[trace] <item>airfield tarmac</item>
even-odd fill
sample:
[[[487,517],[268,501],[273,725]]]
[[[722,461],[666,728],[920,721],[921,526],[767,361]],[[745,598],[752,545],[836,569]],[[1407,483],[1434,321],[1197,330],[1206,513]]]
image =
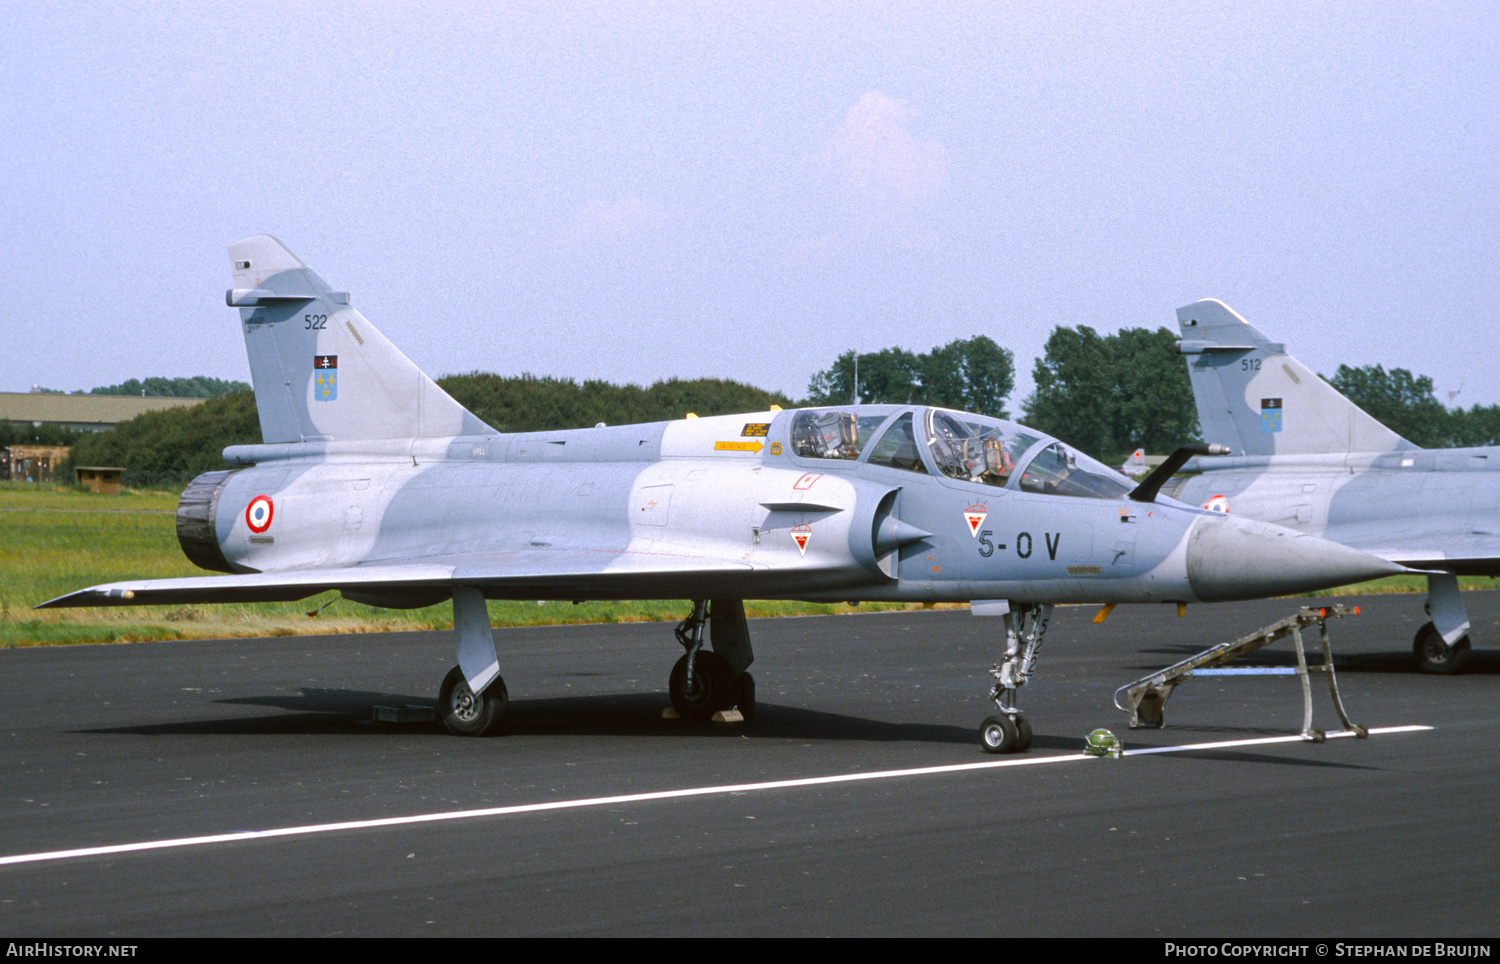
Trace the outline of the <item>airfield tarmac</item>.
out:
[[[760,716],[744,726],[662,720],[669,666],[680,654],[668,623],[499,630],[513,723],[510,735],[481,741],[449,737],[437,723],[370,723],[373,705],[430,704],[453,655],[448,633],[167,642],[0,651],[0,857],[342,823],[341,828],[0,865],[0,935],[7,937],[597,935],[956,935],[1493,937],[1500,933],[1500,839],[1489,823],[1500,780],[1500,592],[1465,593],[1479,646],[1466,676],[1426,677],[1413,671],[1409,641],[1423,617],[1421,595],[1356,597],[1362,616],[1329,623],[1346,708],[1364,726],[1433,728],[1316,743],[1252,742],[1296,733],[1301,724],[1301,687],[1290,677],[1195,678],[1171,696],[1163,730],[1130,731],[1111,694],[1124,682],[1296,611],[1295,600],[1194,607],[1181,619],[1168,607],[1121,607],[1100,627],[1090,607],[1059,608],[1021,705],[1036,727],[1032,751],[1016,757],[983,756],[976,741],[1002,622],[953,611],[752,620]],[[1080,753],[1083,735],[1102,725],[1123,736],[1129,750],[1226,743],[1223,747],[1090,760]],[[1321,676],[1314,677],[1315,725],[1337,727]],[[1248,661],[1292,665],[1289,640]]]

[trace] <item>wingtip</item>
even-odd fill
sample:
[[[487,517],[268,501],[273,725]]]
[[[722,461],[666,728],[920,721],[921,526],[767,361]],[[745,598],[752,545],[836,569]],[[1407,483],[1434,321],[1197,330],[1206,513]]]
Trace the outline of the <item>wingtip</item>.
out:
[[[52,599],[33,607],[34,610],[57,608],[69,608],[112,605],[131,605],[135,598],[135,592],[132,588],[116,585],[108,585],[87,588]]]

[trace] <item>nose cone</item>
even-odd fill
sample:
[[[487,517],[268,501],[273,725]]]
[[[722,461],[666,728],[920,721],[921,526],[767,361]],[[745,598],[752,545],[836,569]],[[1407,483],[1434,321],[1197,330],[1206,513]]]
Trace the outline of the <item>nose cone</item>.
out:
[[[1405,571],[1404,567],[1372,555],[1312,535],[1240,517],[1216,514],[1199,517],[1187,534],[1186,565],[1189,584],[1195,596],[1203,602],[1229,601],[1297,594],[1363,581]]]

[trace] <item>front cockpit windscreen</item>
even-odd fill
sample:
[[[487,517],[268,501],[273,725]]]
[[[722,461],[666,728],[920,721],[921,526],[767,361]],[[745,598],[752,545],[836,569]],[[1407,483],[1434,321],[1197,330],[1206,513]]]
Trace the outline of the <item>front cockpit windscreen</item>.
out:
[[[929,408],[925,420],[927,439],[932,458],[942,473],[953,479],[1004,487],[1019,472],[1018,487],[1024,491],[1089,498],[1116,499],[1126,497],[1133,484],[1105,466],[1057,441],[1045,443],[1045,438],[1008,423],[971,414]],[[1036,453],[1021,467],[1028,450]]]
[[[875,444],[867,461],[872,465],[879,465],[906,471],[926,474],[927,470],[922,461],[913,424],[913,415],[908,412],[896,419]]]
[[[1022,490],[1031,492],[1104,499],[1124,499],[1133,488],[1133,483],[1107,467],[1059,442],[1053,442],[1040,450],[1025,467],[1021,474],[1019,486]]]
[[[939,471],[951,478],[995,486],[1005,486],[1013,474],[1017,461],[1042,437],[1021,431],[1015,426],[976,415],[929,408],[925,417],[928,446]]]
[[[796,413],[791,428],[792,450],[799,456],[807,458],[851,460],[856,459],[867,444],[871,435],[887,417],[883,414],[875,415],[835,409],[831,410],[804,410]]]

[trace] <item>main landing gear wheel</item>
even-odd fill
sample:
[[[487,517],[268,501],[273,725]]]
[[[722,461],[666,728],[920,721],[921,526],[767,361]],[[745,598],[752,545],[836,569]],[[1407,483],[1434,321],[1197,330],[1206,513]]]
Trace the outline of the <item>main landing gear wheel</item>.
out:
[[[1029,721],[1023,716],[998,715],[986,718],[980,727],[980,743],[985,752],[994,754],[1015,753],[1024,752],[1032,742],[1033,732]]]
[[[740,675],[737,679],[738,700],[736,705],[745,720],[754,720],[756,711],[754,678],[747,672]]]
[[[699,651],[695,656],[693,678],[688,679],[688,656],[684,656],[675,664],[670,674],[669,689],[672,705],[681,718],[693,720],[707,720],[717,712],[728,709],[740,701],[741,689],[728,663],[714,651]]]
[[[1461,673],[1468,661],[1471,650],[1469,638],[1464,636],[1451,646],[1445,642],[1432,623],[1427,623],[1419,630],[1414,639],[1413,650],[1420,670],[1425,673],[1444,675]]]
[[[438,713],[444,725],[452,734],[462,736],[490,736],[499,732],[508,714],[508,693],[502,678],[497,676],[481,694],[475,695],[460,668],[455,666],[446,676],[441,686],[438,703]]]

